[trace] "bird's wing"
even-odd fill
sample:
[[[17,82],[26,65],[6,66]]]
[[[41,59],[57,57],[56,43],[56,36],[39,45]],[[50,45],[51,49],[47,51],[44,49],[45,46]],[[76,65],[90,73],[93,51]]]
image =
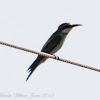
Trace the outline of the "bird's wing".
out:
[[[44,52],[49,53],[53,50],[54,50],[56,46],[58,46],[61,41],[62,38],[61,35],[58,35],[53,38],[50,39],[52,40],[49,39],[44,46],[41,51]]]

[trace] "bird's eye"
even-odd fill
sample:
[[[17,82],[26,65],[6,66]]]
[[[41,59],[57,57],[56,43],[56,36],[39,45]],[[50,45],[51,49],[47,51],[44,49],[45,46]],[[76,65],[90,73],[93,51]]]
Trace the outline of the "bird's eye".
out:
[[[65,25],[67,26],[62,27],[63,30],[71,27],[71,25]]]

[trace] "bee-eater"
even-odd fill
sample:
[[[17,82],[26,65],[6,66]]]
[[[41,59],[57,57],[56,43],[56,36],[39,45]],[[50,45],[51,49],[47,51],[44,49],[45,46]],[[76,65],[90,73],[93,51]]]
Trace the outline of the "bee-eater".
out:
[[[54,32],[44,45],[41,51],[41,52],[45,52],[51,54],[53,54],[57,52],[62,46],[65,39],[68,34],[72,29],[72,28],[76,26],[80,26],[80,24],[76,24],[72,25],[69,23],[64,23],[60,25],[55,33]],[[28,78],[27,76],[26,82],[28,80],[30,76],[36,68],[38,66],[45,61],[46,61],[47,57],[42,56],[38,55],[38,57],[36,59],[28,69],[29,73]]]

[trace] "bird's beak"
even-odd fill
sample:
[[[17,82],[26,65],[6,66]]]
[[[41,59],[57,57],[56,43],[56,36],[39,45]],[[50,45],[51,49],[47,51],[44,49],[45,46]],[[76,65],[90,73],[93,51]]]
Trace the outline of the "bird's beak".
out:
[[[73,24],[75,25],[71,25],[71,27],[82,26],[81,24]]]

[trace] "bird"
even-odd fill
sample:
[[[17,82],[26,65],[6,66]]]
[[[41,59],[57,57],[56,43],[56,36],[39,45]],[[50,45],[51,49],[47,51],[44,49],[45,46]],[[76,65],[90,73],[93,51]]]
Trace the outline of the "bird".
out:
[[[71,31],[73,27],[80,26],[82,25],[80,24],[73,24],[73,25],[69,23],[65,23],[61,24],[58,28],[51,36],[44,45],[42,49],[41,48],[41,52],[43,52],[48,53],[52,55],[56,53],[62,46],[64,42],[66,37],[70,31]],[[47,60],[47,57],[42,56],[38,55],[36,59],[27,70],[29,73],[29,74],[26,80],[27,81],[33,72],[39,65]]]

